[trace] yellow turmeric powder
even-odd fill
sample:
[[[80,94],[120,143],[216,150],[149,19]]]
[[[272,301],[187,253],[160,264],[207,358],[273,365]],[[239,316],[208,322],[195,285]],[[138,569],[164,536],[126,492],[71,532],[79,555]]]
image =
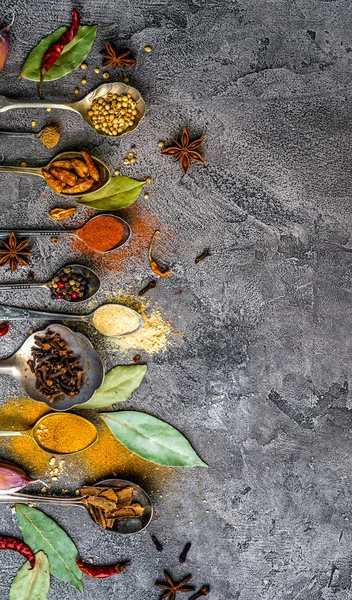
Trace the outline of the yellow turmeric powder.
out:
[[[69,413],[53,413],[45,415],[34,429],[34,437],[42,448],[50,452],[57,454],[68,454],[81,451],[91,445],[97,438],[97,432],[95,426],[87,420],[77,415]]]

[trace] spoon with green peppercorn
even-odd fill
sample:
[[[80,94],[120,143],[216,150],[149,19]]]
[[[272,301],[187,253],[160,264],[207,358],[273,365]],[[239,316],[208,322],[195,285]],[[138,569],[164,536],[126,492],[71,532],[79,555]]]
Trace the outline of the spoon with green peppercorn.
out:
[[[59,271],[50,281],[42,283],[29,282],[0,284],[0,291],[23,290],[37,288],[48,289],[51,293],[52,299],[63,300],[76,303],[85,301],[94,296],[100,287],[100,280],[97,274],[91,269],[85,266],[77,264],[69,264]]]

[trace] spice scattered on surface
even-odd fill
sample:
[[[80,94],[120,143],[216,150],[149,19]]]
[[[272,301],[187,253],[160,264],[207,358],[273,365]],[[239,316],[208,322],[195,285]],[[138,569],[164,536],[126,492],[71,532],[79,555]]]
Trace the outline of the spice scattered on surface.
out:
[[[189,600],[196,600],[201,597],[209,595],[210,591],[210,587],[206,585],[205,585],[201,587],[199,591],[198,591],[189,598]]]
[[[211,254],[210,248],[206,248],[202,253],[195,258],[195,263],[197,264],[208,257],[212,255]]]
[[[117,168],[114,172],[115,175],[119,175],[120,174],[120,170],[118,169]]]
[[[56,146],[60,140],[61,134],[60,136],[61,125],[47,125],[41,132],[39,138],[44,147],[51,148]]]
[[[86,79],[82,79],[81,82],[82,85],[84,85],[88,82],[87,81]]]
[[[95,310],[93,317],[93,323],[97,330],[104,335],[116,337],[136,331],[140,325],[140,318],[136,313],[124,305],[114,304],[107,304]]]
[[[82,386],[83,372],[80,363],[80,359],[74,356],[74,354],[67,346],[60,334],[48,329],[43,337],[38,335],[34,336],[35,345],[31,349],[31,359],[27,361],[28,366],[36,378],[36,389],[51,402],[55,400],[63,400],[67,396],[72,397],[78,394]]]
[[[153,535],[152,533],[151,538],[158,552],[162,552],[163,548],[162,544],[160,542],[154,534]]]
[[[114,488],[85,486],[80,490],[81,496],[87,496],[82,498],[95,522],[105,529],[113,529],[116,519],[127,518],[133,518],[142,516],[144,512],[144,508],[133,499],[133,486],[127,486],[123,488],[115,487]]]
[[[21,167],[25,167],[29,164],[25,161],[22,161],[20,165]]]
[[[141,356],[137,354],[137,356],[136,354],[133,358],[134,363],[139,364],[141,363]]]
[[[119,50],[110,42],[106,42],[105,49],[100,52],[104,59],[102,65],[104,67],[110,67],[114,68],[119,67],[123,69],[130,66],[135,65],[136,61],[129,49],[123,49]]]
[[[0,337],[2,337],[6,335],[8,333],[9,329],[9,324],[5,322],[4,323],[0,323]]]
[[[77,558],[76,563],[77,567],[85,574],[93,578],[101,579],[109,577],[113,575],[121,573],[131,565],[128,563],[119,563],[114,565],[104,566],[93,565],[88,563],[84,563],[81,559]]]
[[[66,219],[76,213],[77,207],[63,208],[56,207],[58,208],[54,208],[49,212],[49,216],[53,219],[58,221]]]
[[[75,88],[74,92],[77,96],[80,92],[79,88]]]
[[[165,142],[161,140],[160,140],[157,145],[158,145],[159,148],[163,148],[165,146]]]
[[[26,256],[27,257],[31,256],[31,252],[26,249],[30,241],[30,238],[20,241],[18,240],[14,232],[11,232],[8,242],[2,242],[4,248],[0,248],[0,266],[10,265],[11,273],[15,272],[19,265],[24,266],[29,266]]]
[[[187,542],[184,548],[179,557],[179,561],[182,565],[185,562],[189,551],[191,547],[191,542]]]
[[[95,67],[94,70],[94,71],[96,74],[100,73],[100,68],[99,67]]]
[[[148,45],[149,46],[145,46],[144,48],[145,52],[149,53],[152,52],[152,47]]]
[[[145,180],[146,182],[147,183],[151,183],[152,179],[153,178],[149,176],[148,177],[147,176]]]
[[[107,215],[103,215],[90,220],[80,229],[75,234],[93,250],[100,252],[108,251],[119,247],[126,237],[126,233],[124,225],[115,217]]]
[[[179,161],[181,165],[184,174],[186,175],[191,165],[191,162],[204,163],[204,158],[198,153],[197,149],[203,142],[205,138],[203,137],[190,142],[189,135],[186,127],[184,128],[182,134],[180,142],[173,140],[175,145],[162,150],[161,154],[171,156],[174,158],[174,162]]]
[[[147,292],[156,287],[156,282],[157,281],[153,280],[148,283],[147,283],[145,287],[141,289],[138,293],[138,297],[139,295],[140,297],[146,294]]]
[[[34,129],[35,126],[36,128],[37,122],[33,120],[31,123],[31,125]]]
[[[45,416],[34,432],[35,438],[39,440],[40,445],[48,451],[58,454],[68,454],[78,452],[90,446],[96,439],[97,435],[95,426],[89,421],[77,415],[70,413],[58,413]],[[59,470],[58,468],[54,472],[54,476],[58,474]]]
[[[124,80],[122,80],[126,83],[128,83],[130,81],[129,77],[124,77]]]
[[[87,63],[83,63],[80,65],[81,69],[86,70],[87,70],[88,66]]]
[[[183,579],[178,583],[174,582],[169,574],[165,569],[164,573],[165,581],[161,583],[156,582],[155,585],[163,590],[167,590],[161,595],[163,599],[169,598],[171,600],[175,600],[177,592],[183,592],[185,593],[189,592],[194,591],[195,587],[187,585],[190,580],[192,579],[192,575],[189,575]]]
[[[51,112],[52,110],[52,108],[48,107],[46,109],[47,112]]]
[[[131,127],[133,127],[138,114],[136,102],[129,93],[119,95],[110,93],[94,99],[88,113],[93,125],[96,130],[101,131],[109,135],[115,136]]]
[[[160,265],[153,259],[152,254],[152,253],[154,242],[156,235],[160,233],[160,231],[156,230],[153,235],[150,242],[148,253],[148,258],[151,270],[156,274],[162,278],[164,278],[172,274],[172,271],[167,268]]]
[[[110,78],[110,74],[108,72],[104,72],[103,74],[103,78],[105,79],[109,79]]]
[[[149,194],[147,193],[144,194],[144,199],[149,199]]]

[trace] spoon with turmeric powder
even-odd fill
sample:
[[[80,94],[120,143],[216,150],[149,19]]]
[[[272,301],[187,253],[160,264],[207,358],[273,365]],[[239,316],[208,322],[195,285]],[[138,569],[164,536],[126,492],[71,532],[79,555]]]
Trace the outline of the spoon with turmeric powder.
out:
[[[34,139],[39,139],[45,148],[54,148],[58,143],[61,137],[60,132],[61,127],[57,125],[52,124],[44,127],[41,131],[37,132],[26,132],[4,131],[0,131],[0,136],[13,137],[27,138]]]
[[[111,179],[111,174],[109,169],[105,163],[95,157],[90,156],[87,152],[64,152],[59,154],[46,165],[42,167],[32,167],[12,166],[0,165],[0,173],[13,173],[39,176],[45,179],[50,188],[58,194],[65,197],[83,197],[85,194],[102,189]]]
[[[43,450],[52,454],[74,454],[82,451],[92,446],[98,439],[98,432],[94,424],[83,417],[70,413],[49,413],[40,418],[31,429],[20,431],[0,431],[0,437],[12,437],[25,436],[30,438]]]

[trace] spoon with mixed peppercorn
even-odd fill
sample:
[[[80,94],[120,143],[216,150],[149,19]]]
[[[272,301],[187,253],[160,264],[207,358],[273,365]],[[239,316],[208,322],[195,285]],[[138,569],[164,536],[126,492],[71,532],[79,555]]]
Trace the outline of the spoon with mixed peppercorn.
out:
[[[36,288],[40,288],[49,290],[53,300],[63,300],[76,303],[84,301],[94,296],[99,289],[100,285],[100,280],[97,274],[91,269],[85,266],[77,264],[70,264],[61,269],[50,281],[42,283],[27,282],[19,283],[12,283],[0,284],[0,291],[23,290]]]
[[[0,165],[0,173],[13,173],[39,176],[45,179],[50,188],[58,194],[65,197],[81,197],[88,193],[99,190],[105,186],[111,179],[111,174],[109,169],[105,163],[95,157],[91,157],[87,152],[84,151],[80,152],[64,152],[59,154],[46,165],[42,167],[8,166]]]

